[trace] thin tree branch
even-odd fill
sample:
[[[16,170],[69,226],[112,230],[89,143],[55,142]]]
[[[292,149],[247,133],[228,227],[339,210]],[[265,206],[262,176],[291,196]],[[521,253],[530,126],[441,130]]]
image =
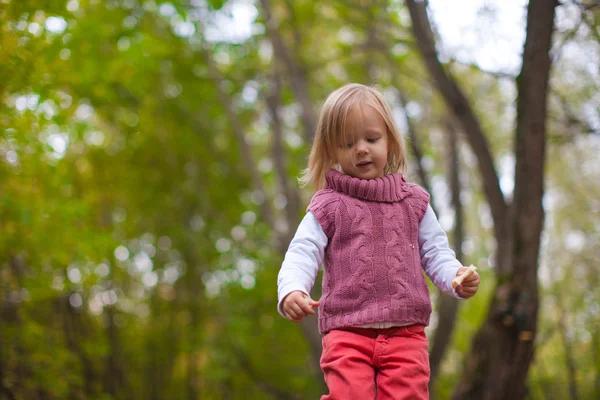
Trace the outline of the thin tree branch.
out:
[[[315,133],[317,117],[310,99],[306,74],[296,61],[292,57],[288,49],[281,36],[277,31],[279,27],[272,14],[271,6],[269,0],[260,0],[266,22],[267,32],[274,49],[275,56],[283,65],[287,69],[295,95],[301,105],[302,111],[302,118],[304,129],[304,138],[307,143],[311,143]]]
[[[417,43],[426,65],[447,105],[462,125],[468,141],[478,159],[479,169],[482,175],[483,188],[487,198],[494,221],[494,228],[496,232],[496,237],[503,237],[505,233],[505,223],[508,209],[504,197],[500,188],[498,175],[496,171],[488,143],[480,124],[471,106],[457,85],[452,75],[444,69],[438,58],[432,29],[428,17],[425,3],[412,0],[405,0],[411,16],[413,30]]]
[[[367,17],[367,22],[366,27],[367,31],[366,40],[362,46],[361,46],[365,52],[366,59],[365,66],[366,71],[365,76],[367,76],[372,84],[376,83],[375,70],[376,67],[374,61],[373,50],[376,45],[377,41],[377,24],[374,23],[375,17],[375,12],[371,3],[369,6],[365,7],[364,12]]]
[[[416,160],[417,164],[417,172],[420,182],[423,187],[430,195],[430,204],[435,214],[438,215],[438,214],[435,204],[434,195],[429,177],[423,163],[423,152],[420,143],[420,139],[421,135],[412,117],[408,115],[407,110],[408,100],[401,87],[399,76],[395,71],[396,66],[395,61],[389,51],[384,51],[392,76],[392,80],[397,94],[398,100],[402,108],[403,113],[406,119],[407,127],[407,141]]]
[[[517,77],[517,75],[512,73],[500,71],[493,71],[485,69],[475,63],[464,62],[459,60],[455,58],[449,57],[449,65],[452,66],[453,64],[458,65],[464,66],[470,68],[472,68],[484,74],[492,76],[501,79],[506,79],[514,81]]]
[[[550,96],[555,98],[561,106],[561,111],[565,114],[566,120],[564,123],[569,126],[577,126],[582,129],[582,133],[593,134],[600,135],[600,130],[594,128],[586,121],[580,119],[572,108],[571,103],[562,94],[557,92],[553,92]],[[551,139],[556,137],[550,137]]]
[[[406,122],[408,127],[407,140],[417,161],[417,170],[421,183],[430,196],[430,204],[435,214],[438,215],[437,209],[435,205],[434,196],[429,175],[428,175],[423,162],[423,153],[421,144],[419,131],[414,122],[413,118],[408,115],[407,110],[407,106],[408,102],[406,97],[399,86],[399,82],[396,82],[397,94],[398,98],[403,110],[403,113],[406,117]]]
[[[276,67],[272,81],[272,90],[266,97],[266,101],[271,119],[272,141],[272,154],[274,162],[276,175],[281,192],[284,194],[287,202],[285,209],[288,229],[284,239],[280,243],[282,247],[281,252],[283,252],[291,239],[290,234],[298,224],[299,208],[299,194],[296,186],[290,186],[287,172],[288,164],[283,142],[283,130],[279,110],[281,106],[280,85],[280,77]]]
[[[599,22],[600,18],[600,13],[596,12],[594,13],[588,13],[584,16],[584,20],[586,25],[590,30],[591,34],[593,35],[596,40],[596,41],[600,43],[600,30],[598,27]],[[589,15],[590,19],[589,21],[587,17]]]
[[[556,98],[567,119],[564,123],[578,126],[582,129],[582,133],[589,134],[600,134],[600,130],[594,128],[587,122],[578,117],[572,108],[570,102],[566,99],[564,95],[553,89],[550,94],[551,98]],[[472,68],[484,74],[495,77],[499,79],[516,80],[517,75],[506,72],[498,71],[491,71],[482,68],[476,64],[463,62],[456,59],[450,58],[450,65],[454,64]],[[555,139],[559,140],[565,136],[563,135],[551,135],[549,139]],[[550,119],[560,122],[559,118],[553,118],[550,115]]]
[[[299,28],[296,11],[293,5],[293,0],[283,0],[289,15],[290,23],[292,28],[292,32],[294,39],[294,51],[298,54],[302,46],[303,38]]]
[[[246,139],[244,130],[236,112],[234,111],[231,100],[224,90],[222,86],[223,79],[211,55],[208,50],[202,49],[202,55],[208,67],[209,73],[215,83],[220,101],[231,124],[235,136],[241,151],[242,160],[246,169],[250,174],[254,188],[263,196],[260,206],[262,215],[267,225],[273,229],[275,228],[275,222],[273,213],[262,179],[252,155],[250,146]]]

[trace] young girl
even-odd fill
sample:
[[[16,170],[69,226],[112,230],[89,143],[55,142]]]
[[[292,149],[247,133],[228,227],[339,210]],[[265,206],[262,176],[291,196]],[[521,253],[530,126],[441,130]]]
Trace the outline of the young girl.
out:
[[[392,114],[381,93],[373,88],[358,84],[349,84],[335,91],[327,99],[322,109],[307,169],[303,178],[304,183],[313,183],[318,190],[312,199],[285,256],[278,278],[278,309],[281,315],[294,322],[299,322],[306,316],[315,314],[313,307],[319,306],[319,330],[323,335],[321,365],[330,393],[320,399],[427,399],[429,375],[428,341],[424,332],[432,310],[426,281],[421,271],[422,267],[432,281],[446,293],[458,298],[470,298],[477,292],[480,280],[477,273],[470,275],[457,289],[452,289],[452,280],[466,269],[457,261],[429,203],[429,195],[417,185],[406,182],[402,174],[406,161],[404,141],[393,120]],[[313,301],[309,295],[320,265],[324,261],[323,293],[320,301]]]

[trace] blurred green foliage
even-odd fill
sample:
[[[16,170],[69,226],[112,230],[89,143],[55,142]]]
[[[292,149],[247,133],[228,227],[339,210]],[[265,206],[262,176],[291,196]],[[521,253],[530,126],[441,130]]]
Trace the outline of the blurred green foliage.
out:
[[[295,227],[287,226],[277,173],[283,173],[293,188],[306,160],[309,144],[303,141],[299,107],[287,71],[275,58],[258,2],[109,0],[27,1],[0,0],[0,341],[0,399],[315,399],[321,394],[320,372],[309,359],[309,346],[302,331],[276,313],[276,277],[282,257],[282,241]],[[548,185],[552,198],[543,255],[544,291],[541,340],[530,378],[531,398],[568,398],[566,347],[571,347],[580,399],[600,394],[598,279],[600,209],[597,162],[597,118],[557,100],[551,103],[552,143]],[[441,207],[448,203],[444,196],[445,157],[440,124],[446,113],[414,50],[406,13],[401,3],[288,1],[272,1],[273,17],[280,21],[277,31],[308,78],[308,90],[315,109],[330,91],[349,81],[377,82],[396,107],[395,87],[401,86],[413,106],[413,115]],[[436,388],[437,398],[448,398],[459,375],[472,337],[485,317],[495,279],[490,262],[494,246],[474,163],[467,153],[464,195],[472,212],[467,217],[468,249],[464,263],[480,265],[483,282],[478,298],[462,304],[455,331]],[[468,66],[449,63],[475,104],[500,165],[511,153],[511,127],[501,120],[514,103],[512,83]],[[265,99],[272,94],[275,79],[281,79],[280,113],[287,166],[282,172],[273,167],[272,122]],[[576,66],[563,58],[555,67],[553,81],[557,98],[587,108],[599,91],[570,91],[565,79]],[[242,156],[244,149],[235,135],[235,126],[225,109],[228,104],[245,136],[266,191],[258,193]],[[598,20],[584,14],[592,35],[572,38],[597,49]],[[598,89],[597,72],[577,75],[583,87]],[[263,216],[263,200],[274,209],[276,226],[269,226]],[[377,44],[365,45],[372,27],[380,24]],[[234,36],[246,15],[250,19],[248,35]],[[302,205],[311,197],[309,190],[301,192]]]

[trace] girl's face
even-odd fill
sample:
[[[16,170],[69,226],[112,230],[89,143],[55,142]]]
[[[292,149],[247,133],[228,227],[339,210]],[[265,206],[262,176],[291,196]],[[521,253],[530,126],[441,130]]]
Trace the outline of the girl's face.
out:
[[[335,154],[336,160],[345,174],[362,179],[370,179],[383,177],[386,169],[389,149],[388,148],[388,138],[387,127],[383,119],[376,110],[369,106],[363,106],[354,110],[349,116],[346,129],[347,135],[346,142],[338,144],[335,148]]]

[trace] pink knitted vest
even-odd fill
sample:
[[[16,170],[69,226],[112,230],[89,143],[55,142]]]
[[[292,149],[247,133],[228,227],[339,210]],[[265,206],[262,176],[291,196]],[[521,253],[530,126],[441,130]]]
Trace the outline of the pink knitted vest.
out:
[[[370,180],[364,180],[348,176],[331,169],[326,175],[326,188],[317,192],[313,197],[308,207],[317,219],[328,238],[328,244],[325,252],[323,292],[319,309],[319,329],[322,334],[337,328],[384,322],[413,323],[428,325],[432,308],[426,281],[422,272],[418,242],[418,226],[426,211],[430,196],[417,185],[407,183],[401,174],[392,174]]]

